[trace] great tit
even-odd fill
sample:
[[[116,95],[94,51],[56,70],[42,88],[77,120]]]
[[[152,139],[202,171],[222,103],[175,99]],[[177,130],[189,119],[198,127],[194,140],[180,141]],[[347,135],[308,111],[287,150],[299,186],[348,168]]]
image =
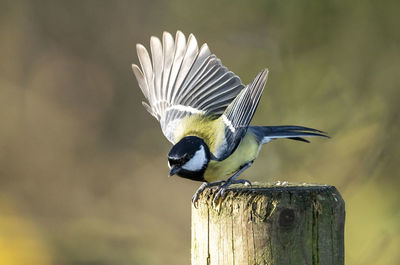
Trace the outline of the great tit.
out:
[[[222,197],[230,184],[243,183],[251,184],[248,180],[236,179],[245,169],[249,168],[257,157],[262,145],[274,139],[283,138],[308,142],[304,137],[315,136],[328,137],[323,131],[300,126],[249,126],[261,97],[268,75],[268,69],[262,70],[249,85],[244,86],[239,77],[222,65],[220,60],[210,50],[206,43],[199,48],[195,36],[191,33],[187,39],[181,31],[177,31],[175,41],[170,33],[164,32],[161,40],[153,36],[150,41],[151,58],[144,45],[136,44],[137,52],[141,68],[133,63],[132,68],[141,89],[148,103],[142,102],[147,111],[159,121],[164,135],[174,145],[168,155],[168,165],[170,169],[170,176],[175,175],[197,181],[204,181],[193,197],[194,202],[198,199],[199,193],[207,187],[218,186],[215,199]]]

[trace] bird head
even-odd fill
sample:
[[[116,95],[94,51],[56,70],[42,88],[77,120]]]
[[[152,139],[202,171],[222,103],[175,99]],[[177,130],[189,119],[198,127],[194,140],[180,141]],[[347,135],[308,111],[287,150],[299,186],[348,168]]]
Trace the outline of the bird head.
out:
[[[194,136],[186,136],[173,146],[168,155],[168,164],[170,168],[170,176],[177,174],[178,176],[191,179],[196,180],[202,181],[204,173],[207,167],[211,155],[208,147],[206,143],[201,138]]]

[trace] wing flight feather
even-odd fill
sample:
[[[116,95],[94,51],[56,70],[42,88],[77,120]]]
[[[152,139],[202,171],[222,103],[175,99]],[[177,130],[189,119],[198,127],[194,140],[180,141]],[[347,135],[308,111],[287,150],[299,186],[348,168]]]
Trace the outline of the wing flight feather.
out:
[[[174,40],[170,33],[164,32],[162,42],[156,37],[151,37],[150,42],[151,58],[145,47],[139,43],[136,47],[141,69],[136,65],[131,65],[140,87],[148,103],[143,102],[146,110],[160,122],[164,134],[171,143],[175,143],[174,132],[180,121],[187,116],[198,114],[205,115],[220,116],[228,106],[244,88],[240,78],[223,66],[218,58],[210,52],[207,44],[203,44],[199,50],[195,36],[190,34],[187,40],[184,34],[178,31]]]
[[[268,70],[264,68],[256,77],[252,83],[247,86],[240,93],[231,103],[227,108],[222,116],[220,117],[226,126],[225,133],[225,144],[222,144],[214,154],[217,160],[223,160],[235,151],[235,150],[246,133],[250,122],[254,114],[260,100],[268,75]]]

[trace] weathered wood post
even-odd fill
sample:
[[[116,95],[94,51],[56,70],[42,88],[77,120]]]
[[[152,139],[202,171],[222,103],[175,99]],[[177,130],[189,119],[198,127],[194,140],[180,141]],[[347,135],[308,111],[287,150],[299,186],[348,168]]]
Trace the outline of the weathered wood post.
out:
[[[335,187],[331,186],[302,184],[303,185],[287,185],[283,186],[263,184],[251,187],[231,188],[223,201],[217,205],[213,204],[213,190],[207,189],[200,196],[197,207],[192,206],[192,265],[226,265],[231,264],[242,265],[247,264],[290,265],[294,264],[303,265],[344,265],[344,228],[345,212],[344,201]]]

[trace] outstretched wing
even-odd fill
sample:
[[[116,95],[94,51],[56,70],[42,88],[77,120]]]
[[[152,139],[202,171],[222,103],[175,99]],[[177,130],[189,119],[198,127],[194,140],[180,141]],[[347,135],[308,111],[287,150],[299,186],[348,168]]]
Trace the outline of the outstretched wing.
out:
[[[229,156],[232,152],[233,153],[246,133],[250,122],[254,114],[260,100],[268,75],[268,70],[264,68],[256,77],[251,84],[247,85],[227,108],[220,118],[226,124],[225,133],[225,141],[217,150],[214,155],[217,160],[222,160]]]
[[[160,122],[163,133],[171,143],[175,143],[174,134],[175,129],[185,117],[196,114],[209,115],[217,117],[221,115],[227,107],[231,103],[244,87],[240,80],[240,78],[223,66],[218,58],[210,52],[207,44],[203,44],[199,50],[195,36],[190,34],[187,42],[183,33],[178,31],[174,40],[170,33],[164,32],[162,42],[154,36],[150,39],[151,58],[145,47],[140,44],[136,46],[141,69],[133,63],[132,68],[141,89],[149,104],[142,102],[146,109],[151,114]]]

